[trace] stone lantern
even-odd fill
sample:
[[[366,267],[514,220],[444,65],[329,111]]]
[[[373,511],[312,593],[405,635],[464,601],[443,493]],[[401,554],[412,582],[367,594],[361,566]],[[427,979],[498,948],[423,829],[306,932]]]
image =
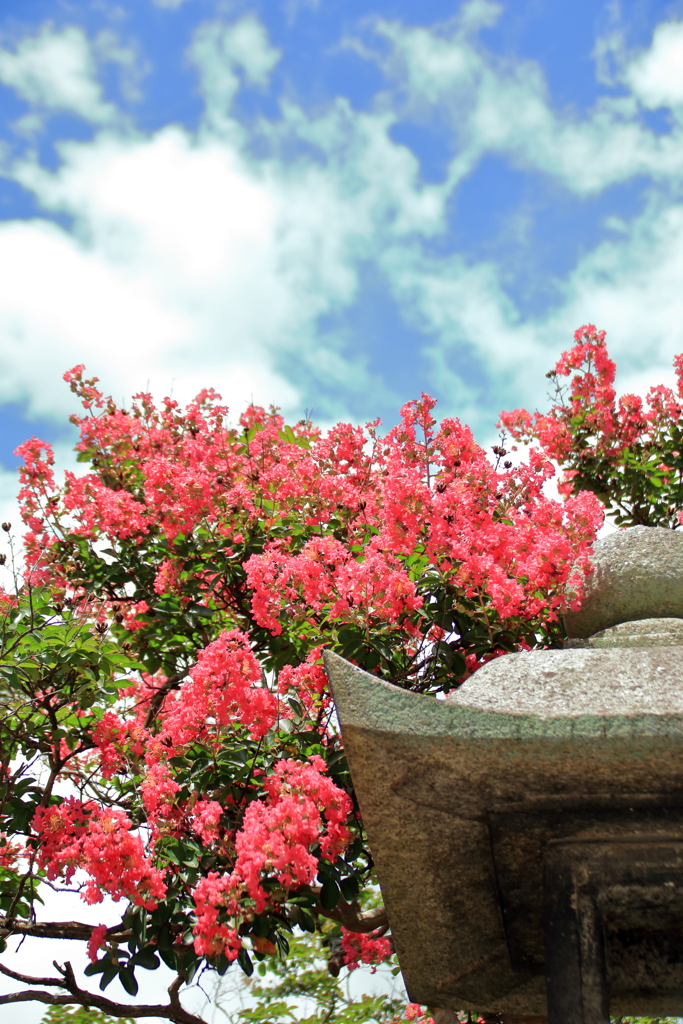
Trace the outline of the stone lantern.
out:
[[[348,759],[410,1000],[431,1006],[489,1014],[547,1016],[550,1024],[605,1024],[612,1015],[683,1015],[683,532],[635,526],[597,542],[583,607],[565,617],[569,637],[564,649],[510,654],[486,664],[444,701],[402,690],[329,653],[326,660]]]

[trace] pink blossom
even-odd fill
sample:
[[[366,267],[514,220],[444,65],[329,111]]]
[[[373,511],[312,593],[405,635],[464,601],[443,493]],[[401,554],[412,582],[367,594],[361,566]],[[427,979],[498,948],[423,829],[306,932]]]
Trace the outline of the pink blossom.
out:
[[[95,962],[97,959],[98,952],[104,942],[108,930],[106,925],[99,925],[94,928],[90,938],[87,944],[87,954],[91,962]]]

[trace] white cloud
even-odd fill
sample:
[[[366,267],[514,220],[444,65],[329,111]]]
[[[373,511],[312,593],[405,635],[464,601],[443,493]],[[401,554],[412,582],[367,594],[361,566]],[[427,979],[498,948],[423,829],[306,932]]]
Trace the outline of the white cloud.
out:
[[[54,383],[67,366],[85,360],[118,395],[154,382],[155,390],[169,389],[186,398],[208,383],[219,389],[238,408],[253,396],[263,402],[276,401],[300,414],[307,398],[275,367],[288,352],[353,388],[352,378],[363,371],[316,349],[316,317],[351,303],[357,288],[357,260],[372,251],[374,235],[385,216],[396,212],[394,230],[400,234],[429,215],[428,203],[409,199],[417,164],[404,149],[388,144],[381,119],[366,118],[362,124],[346,123],[346,107],[309,129],[310,138],[341,148],[331,172],[310,160],[290,174],[274,160],[251,167],[235,146],[204,131],[196,138],[180,128],[167,128],[150,137],[131,139],[104,132],[93,142],[62,145],[62,166],[55,172],[45,170],[32,158],[14,167],[15,179],[34,192],[44,207],[74,217],[73,232],[42,221],[16,222],[0,226],[0,270],[4,283],[0,322],[4,343],[0,394],[5,400],[26,394],[35,414],[71,405],[67,390],[56,402]],[[351,161],[356,181],[344,182]]]
[[[562,284],[560,302],[544,316],[523,318],[501,288],[499,269],[491,263],[468,266],[457,256],[446,260],[416,260],[411,266],[398,254],[393,276],[402,300],[432,339],[426,350],[432,362],[433,379],[442,394],[450,395],[460,417],[486,430],[491,410],[514,406],[545,407],[546,401],[544,373],[553,366],[562,350],[571,347],[573,331],[581,324],[593,323],[607,330],[609,350],[618,363],[618,389],[643,394],[655,383],[674,384],[671,357],[683,350],[683,206],[652,202],[642,215],[621,228],[618,238],[604,242],[578,262],[577,266]],[[472,385],[463,380],[461,363],[468,360],[480,368],[481,385]]]
[[[236,23],[227,25],[220,21],[203,24],[196,32],[190,51],[190,55],[200,74],[207,108],[206,115],[207,121],[215,130],[228,127],[225,120],[235,95],[240,85],[237,69],[241,70],[247,82],[253,86],[266,87],[270,74],[280,58],[280,52],[270,45],[265,29],[259,20],[253,15],[247,15]]]
[[[223,111],[217,126],[216,106],[222,90],[216,53],[242,68],[248,81],[262,84],[278,57],[260,25],[250,16],[232,26],[207,25],[194,40],[193,59],[202,63],[208,117],[197,133],[171,126],[147,137],[103,131],[91,142],[60,144],[61,165],[54,171],[43,168],[34,154],[15,164],[10,172],[47,209],[73,218],[72,231],[41,220],[0,225],[0,269],[4,282],[0,327],[4,340],[0,397],[27,396],[33,413],[66,410],[72,402],[66,389],[56,398],[55,383],[66,367],[84,360],[118,396],[147,385],[185,397],[210,383],[238,408],[250,399],[276,401],[296,415],[318,398],[315,381],[339,395],[325,404],[347,416],[347,397],[370,387],[380,396],[387,386],[367,371],[363,352],[348,355],[333,331],[321,349],[316,328],[318,317],[348,308],[358,292],[360,261],[374,257],[379,240],[433,233],[439,226],[445,192],[420,185],[416,157],[387,137],[392,116],[382,113],[358,115],[341,99],[315,121],[297,107],[285,104],[281,122],[260,126],[275,154],[281,142],[303,139],[323,157],[302,155],[289,164],[276,155],[256,161],[245,156],[246,131]],[[286,368],[294,360],[309,384]]]
[[[466,32],[476,32],[483,28],[493,27],[497,22],[504,11],[502,4],[488,0],[469,0],[461,6],[458,15],[458,21],[462,29]]]
[[[668,107],[680,107],[683,103],[683,22],[665,22],[656,27],[650,48],[631,63],[626,70],[625,78],[642,104],[649,108]]]
[[[363,339],[349,340],[341,328],[318,329],[319,317],[345,313],[358,297],[367,263],[379,269],[408,322],[416,326],[416,353],[450,409],[480,427],[491,422],[491,407],[536,402],[544,371],[579,323],[591,320],[610,330],[610,342],[635,382],[646,372],[661,373],[680,344],[683,220],[675,203],[653,200],[638,219],[611,223],[613,237],[583,258],[559,286],[560,300],[544,317],[524,319],[502,288],[503,270],[494,261],[474,263],[463,255],[431,256],[425,243],[445,231],[447,207],[461,180],[487,152],[497,152],[517,165],[540,169],[580,195],[641,172],[679,182],[681,138],[674,132],[660,140],[642,126],[634,99],[600,103],[585,118],[553,109],[542,75],[535,64],[496,60],[478,44],[474,31],[497,16],[496,4],[470,3],[459,21],[430,30],[379,21],[377,30],[391,46],[382,66],[401,93],[385,90],[372,111],[358,112],[340,98],[315,117],[283,100],[279,118],[244,127],[229,112],[236,88],[265,86],[279,56],[253,14],[231,24],[210,21],[197,32],[189,54],[200,72],[207,113],[197,132],[170,126],[147,136],[109,127],[89,142],[61,144],[59,168],[47,171],[34,154],[15,164],[10,173],[48,210],[73,218],[70,230],[39,219],[0,225],[1,400],[25,397],[34,413],[67,412],[72,398],[55,385],[66,367],[85,361],[117,398],[147,386],[185,398],[207,385],[216,387],[236,410],[249,400],[280,403],[291,416],[321,399],[327,416],[347,417],[359,395],[371,394],[373,403],[395,406],[407,396],[392,394],[391,374],[373,370]],[[415,118],[431,103],[451,116],[454,156],[444,184],[424,185],[414,153],[390,139],[391,126],[408,113]]]
[[[293,24],[296,19],[302,10],[306,10],[317,11],[320,5],[320,0],[285,0],[284,8],[289,24]]]
[[[152,66],[142,58],[137,45],[127,45],[123,44],[117,34],[110,30],[103,30],[96,35],[92,43],[92,49],[99,62],[105,62],[117,64],[120,70],[119,79],[122,96],[129,102],[139,101],[142,97],[140,82],[144,76],[150,72]]]
[[[146,385],[147,380],[187,397],[208,383],[219,383],[240,407],[254,393],[291,404],[296,393],[276,375],[261,348],[272,334],[291,329],[292,302],[274,267],[275,209],[266,189],[252,183],[227,150],[210,145],[195,147],[179,129],[167,129],[151,139],[132,142],[102,135],[96,145],[64,147],[64,168],[54,176],[28,164],[17,173],[20,180],[31,185],[46,206],[76,215],[76,233],[39,221],[5,224],[0,230],[0,266],[6,289],[0,320],[4,337],[2,397],[30,393],[33,411],[45,413],[54,405],[54,383],[69,365],[86,360],[120,394]],[[70,404],[66,388],[60,407]]]
[[[48,109],[69,111],[95,123],[110,122],[116,113],[115,107],[103,100],[101,87],[96,78],[96,68],[89,42],[82,29],[72,26],[56,31],[47,23],[37,36],[23,39],[17,46],[15,52],[0,48],[0,82],[16,91],[28,102]]]
[[[499,153],[521,168],[539,170],[559,180],[562,185],[579,194],[593,193],[641,173],[660,180],[680,173],[681,129],[657,137],[639,120],[637,102],[631,97],[603,97],[585,119],[580,120],[572,113],[555,111],[542,71],[535,62],[497,58],[486,52],[471,35],[474,27],[462,17],[435,30],[377,19],[374,30],[391,44],[389,52],[380,62],[386,74],[396,81],[405,97],[400,114],[411,119],[428,119],[438,109],[450,125],[456,157],[450,165],[450,184],[455,187],[487,151]]]

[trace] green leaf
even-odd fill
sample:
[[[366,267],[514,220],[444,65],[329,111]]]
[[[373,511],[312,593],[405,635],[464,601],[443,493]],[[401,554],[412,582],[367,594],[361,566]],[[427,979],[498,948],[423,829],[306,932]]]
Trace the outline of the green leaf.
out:
[[[132,967],[123,967],[119,972],[119,978],[123,987],[127,993],[133,996],[137,995],[138,991],[138,984]]]
[[[119,975],[118,967],[109,965],[106,970],[102,973],[102,977],[99,986],[100,990],[104,991],[109,984]]]
[[[144,949],[139,951],[130,961],[131,965],[138,965],[147,970],[156,970],[160,965],[158,957],[153,949],[149,946]]]
[[[323,883],[320,894],[320,902],[324,910],[332,910],[337,906],[340,896],[340,889],[338,884],[334,881],[330,879],[326,879]]]
[[[249,977],[253,974],[254,967],[250,957],[246,950],[243,947],[239,950],[237,959],[239,964],[245,975]]]
[[[358,895],[360,887],[357,878],[351,876],[340,880],[339,885],[342,895],[347,902],[352,902]]]

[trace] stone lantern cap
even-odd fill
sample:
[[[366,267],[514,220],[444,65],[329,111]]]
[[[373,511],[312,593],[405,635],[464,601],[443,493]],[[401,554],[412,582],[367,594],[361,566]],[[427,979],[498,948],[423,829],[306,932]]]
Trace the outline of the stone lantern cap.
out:
[[[671,625],[677,628],[683,627],[683,533],[667,529],[639,526],[615,532],[596,543],[592,557],[593,572],[587,577],[580,609],[567,613],[564,620],[569,638],[587,638],[618,625],[644,620],[654,624],[662,619],[676,618],[682,621]]]
[[[683,1015],[683,532],[638,527],[616,533],[595,544],[594,565],[582,608],[567,616],[568,649],[512,653],[486,664],[444,700],[406,691],[360,670],[332,653],[325,656],[348,758],[408,994],[414,1002],[458,1010],[546,1015],[546,947],[544,935],[544,875],[570,851],[591,850],[578,874],[585,879],[611,865],[610,896],[595,896],[604,919],[606,970],[612,1014]],[[660,879],[655,897],[650,875]]]

